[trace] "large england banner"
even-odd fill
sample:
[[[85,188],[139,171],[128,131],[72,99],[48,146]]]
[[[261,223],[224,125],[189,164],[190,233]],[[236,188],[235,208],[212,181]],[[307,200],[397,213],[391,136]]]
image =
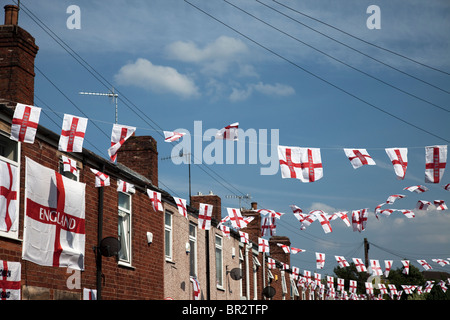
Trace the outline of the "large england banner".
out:
[[[24,235],[22,258],[44,266],[67,267],[79,270],[84,270],[85,241],[85,184],[70,179],[26,157],[26,177],[25,200]]]

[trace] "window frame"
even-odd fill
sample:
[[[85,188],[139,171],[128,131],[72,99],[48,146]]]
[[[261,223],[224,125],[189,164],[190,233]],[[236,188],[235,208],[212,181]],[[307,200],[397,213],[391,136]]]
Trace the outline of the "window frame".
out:
[[[193,222],[189,222],[189,249],[190,247],[189,254],[189,273],[191,277],[193,277],[197,278],[198,272],[198,268],[197,263],[198,265],[197,252],[197,244],[198,246],[197,239],[197,229],[198,227]],[[193,231],[194,235],[191,235],[191,231]]]
[[[170,262],[173,261],[173,214],[170,210],[165,210],[164,227],[164,242],[165,260]],[[166,231],[169,235],[169,244],[166,243]],[[170,217],[170,227],[166,222],[166,217]],[[165,249],[169,249],[169,255],[167,255],[167,250]]]
[[[122,240],[119,233],[120,223],[121,212],[128,216],[128,234],[125,241],[127,241],[128,247],[125,248],[127,256],[127,259],[121,258],[121,253],[124,248],[122,246],[119,252],[118,263],[125,266],[132,266],[132,195],[129,193],[118,191],[118,216],[119,214],[118,221],[118,238],[122,245]],[[120,194],[126,195],[129,200],[129,209],[120,206],[119,200]]]
[[[224,289],[223,285],[224,281],[223,270],[224,270],[223,265],[223,237],[218,234],[215,234],[215,259],[216,267],[215,265],[216,273],[216,287],[219,289]],[[217,260],[218,256],[218,249],[220,253],[220,270],[218,270],[218,265]],[[220,239],[220,245],[218,244],[217,243],[217,239]]]
[[[0,237],[12,239],[19,240],[19,233],[20,227],[19,223],[20,201],[20,189],[21,169],[20,171],[21,165],[21,142],[10,139],[8,134],[4,131],[0,131],[0,136],[7,141],[15,144],[16,154],[17,160],[12,160],[0,154],[0,160],[10,164],[17,168],[16,187],[17,196],[16,217],[17,217],[14,223],[16,226],[16,231],[0,231]]]

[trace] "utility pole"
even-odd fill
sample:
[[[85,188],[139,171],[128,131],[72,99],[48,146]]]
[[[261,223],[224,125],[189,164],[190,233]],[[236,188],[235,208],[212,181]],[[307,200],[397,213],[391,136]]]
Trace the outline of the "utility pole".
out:
[[[364,238],[364,249],[365,261],[365,265],[367,269],[369,265],[368,251],[369,253],[369,243],[367,239],[368,238]]]

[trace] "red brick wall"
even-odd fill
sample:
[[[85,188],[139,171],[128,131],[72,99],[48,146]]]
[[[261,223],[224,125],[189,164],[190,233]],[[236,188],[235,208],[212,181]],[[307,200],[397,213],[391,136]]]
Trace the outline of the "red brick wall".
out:
[[[291,245],[290,238],[283,236],[272,236],[269,240],[270,256],[277,261],[290,265],[290,254],[284,253],[283,249],[276,244],[279,243],[290,246]],[[273,300],[281,300],[283,296],[282,293],[281,280],[282,282],[280,268],[271,270],[273,275],[278,277],[278,281],[272,281],[271,285],[275,288],[276,292],[275,297],[274,295]],[[285,297],[286,301],[290,299],[289,289],[290,287],[289,277],[289,273],[285,271],[285,280],[288,292]]]
[[[136,136],[132,135],[121,147],[117,153],[117,161],[145,177],[150,180],[154,186],[158,186],[158,161],[157,142],[152,136]]]
[[[114,257],[103,257],[102,269],[104,276],[104,285],[102,291],[102,299],[162,299],[164,285],[163,264],[164,258],[163,215],[159,212],[154,212],[149,199],[144,189],[137,187],[136,193],[132,195],[132,268],[119,267]],[[22,243],[18,241],[0,238],[0,260],[15,261],[22,262],[22,285],[33,287],[41,287],[49,289],[49,298],[54,300],[56,290],[69,291],[81,295],[83,288],[96,289],[96,263],[93,247],[97,245],[98,198],[99,190],[94,184],[95,176],[89,169],[89,165],[76,155],[67,155],[77,160],[80,171],[80,182],[86,183],[86,224],[85,269],[81,274],[81,289],[68,290],[67,280],[71,275],[66,268],[46,267],[21,259]],[[41,140],[37,139],[34,144],[21,143],[21,151],[19,237],[23,240],[25,169],[25,156],[51,169],[58,170],[60,154],[55,145],[51,145]],[[104,188],[103,225],[102,237],[118,235],[118,197],[116,189],[117,181],[113,173],[106,171],[111,177],[111,185]],[[148,246],[146,235],[147,231],[153,233],[153,243]]]
[[[198,210],[199,209],[199,205],[200,203],[209,204],[213,206],[212,219],[219,223],[221,219],[221,199],[219,196],[215,195],[193,195],[195,196],[191,196],[191,206],[194,208]]]
[[[34,100],[34,60],[38,50],[33,37],[28,32],[17,26],[11,25],[0,25],[0,98],[15,102],[32,105]]]

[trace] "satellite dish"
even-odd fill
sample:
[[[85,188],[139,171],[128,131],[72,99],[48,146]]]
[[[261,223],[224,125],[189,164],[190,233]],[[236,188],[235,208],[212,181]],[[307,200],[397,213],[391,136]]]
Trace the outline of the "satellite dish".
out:
[[[268,298],[272,298],[275,294],[276,292],[275,288],[272,287],[272,286],[268,286],[264,288],[262,293],[263,293],[264,296]]]
[[[230,275],[233,280],[238,280],[242,279],[242,270],[239,268],[234,268],[230,271]]]
[[[118,256],[121,246],[120,242],[117,238],[113,237],[105,237],[105,238],[101,240],[99,248],[101,254],[106,257],[117,256]]]

